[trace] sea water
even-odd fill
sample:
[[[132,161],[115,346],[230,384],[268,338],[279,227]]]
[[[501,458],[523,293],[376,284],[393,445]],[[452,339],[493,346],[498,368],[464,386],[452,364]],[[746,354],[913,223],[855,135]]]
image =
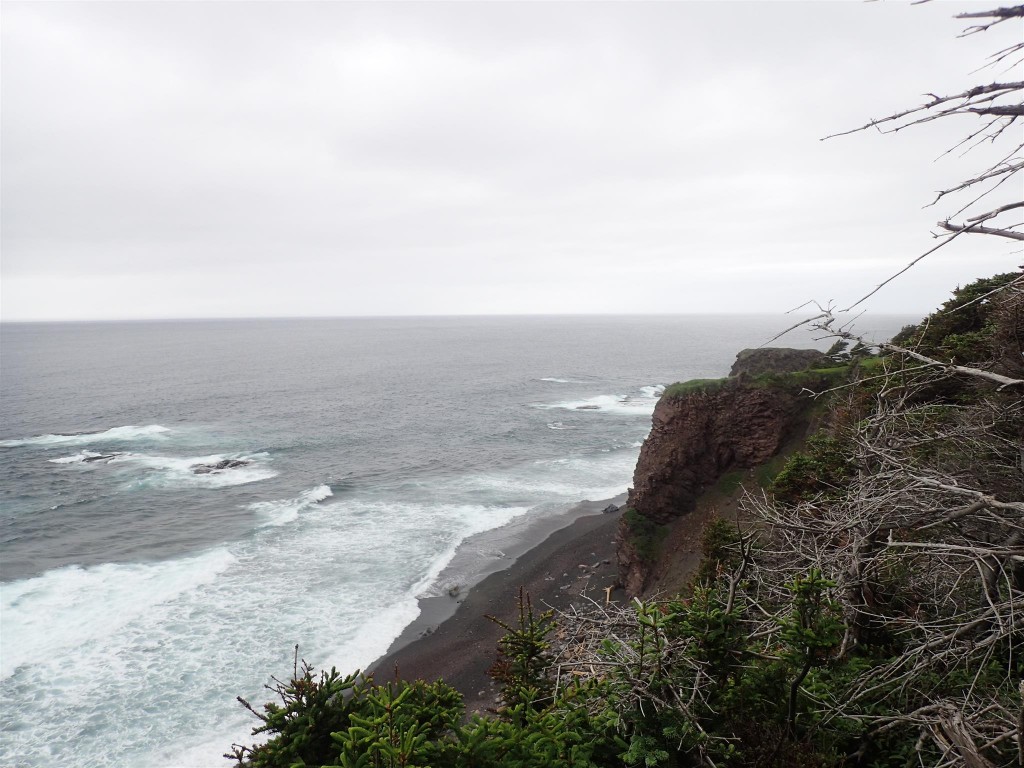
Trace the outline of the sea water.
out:
[[[0,764],[30,767],[227,766],[221,755],[256,723],[234,699],[268,700],[268,678],[291,673],[294,645],[309,662],[350,672],[372,663],[417,615],[417,598],[442,591],[444,569],[466,537],[530,516],[555,515],[582,499],[605,499],[626,490],[656,402],[666,383],[725,375],[738,349],[759,345],[790,323],[785,318],[741,316],[275,320],[3,325],[0,412]],[[878,318],[871,324],[877,338],[893,334],[907,318]],[[828,346],[807,335],[789,335],[787,346]]]

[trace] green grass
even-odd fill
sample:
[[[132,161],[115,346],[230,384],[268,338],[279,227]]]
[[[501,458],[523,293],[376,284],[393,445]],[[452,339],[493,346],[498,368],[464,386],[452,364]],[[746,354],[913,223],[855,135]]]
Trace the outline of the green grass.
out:
[[[750,376],[709,379],[696,379],[672,384],[666,387],[663,397],[671,399],[683,397],[698,392],[716,392],[731,386],[742,386],[754,388],[808,389],[818,391],[836,386],[849,379],[854,365],[846,363],[837,365],[786,373],[766,373]],[[871,370],[882,364],[880,358],[864,358],[857,361],[859,368]]]
[[[859,366],[862,371],[874,371],[882,367],[884,360],[881,356],[873,356],[860,359],[859,362]]]
[[[667,387],[664,392],[663,397],[670,398],[676,398],[696,392],[701,391],[709,392],[718,390],[723,388],[730,382],[730,378],[720,378],[718,379],[696,379],[672,384]]]
[[[757,484],[763,489],[769,488],[788,461],[788,456],[785,454],[780,454],[773,457],[766,462],[758,466],[754,471]]]
[[[768,388],[824,390],[837,385],[848,379],[850,370],[850,365],[840,365],[835,367],[812,369],[787,373],[769,373],[761,374],[751,377],[747,380],[750,386],[757,388]]]
[[[630,534],[630,541],[642,562],[651,564],[656,561],[660,545],[667,532],[666,526],[658,524],[644,517],[632,508],[626,508],[624,515]]]
[[[738,469],[727,472],[720,477],[715,485],[717,490],[724,494],[730,494],[737,490],[743,481],[746,475],[746,470]]]

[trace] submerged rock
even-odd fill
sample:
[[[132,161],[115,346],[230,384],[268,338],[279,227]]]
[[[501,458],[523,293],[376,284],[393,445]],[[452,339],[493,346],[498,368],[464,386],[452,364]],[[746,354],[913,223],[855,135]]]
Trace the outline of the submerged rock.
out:
[[[247,466],[253,462],[242,459],[225,459],[212,464],[200,464],[192,465],[189,469],[195,474],[207,474],[235,468]]]
[[[91,456],[87,456],[81,460],[84,463],[89,463],[101,461],[108,461],[121,454],[115,452],[110,454],[103,454]]]

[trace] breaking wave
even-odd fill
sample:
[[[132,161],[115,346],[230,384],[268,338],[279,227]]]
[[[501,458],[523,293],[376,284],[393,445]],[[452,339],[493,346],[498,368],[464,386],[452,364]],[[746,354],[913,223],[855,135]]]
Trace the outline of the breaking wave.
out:
[[[301,512],[332,496],[333,492],[328,485],[321,485],[300,494],[297,498],[274,501],[258,502],[250,505],[248,508],[260,514],[264,519],[260,527],[273,526],[280,526],[296,520]]]
[[[0,447],[42,446],[55,445],[87,445],[92,443],[116,441],[128,441],[161,439],[171,429],[158,425],[146,426],[124,426],[111,428],[102,432],[75,434],[48,434],[29,438],[0,441]]]
[[[109,454],[105,454],[86,450],[74,455],[53,459],[48,459],[49,463],[60,464],[85,463],[100,462],[109,460],[120,454],[116,452]]]
[[[268,465],[270,458],[269,454],[263,452],[252,454],[217,454],[195,457],[175,457],[128,453],[117,454],[107,461],[107,465],[125,465],[143,470],[143,477],[131,482],[133,486],[162,488],[179,487],[219,488],[247,484],[276,477],[278,473]],[[235,466],[217,467],[224,462],[237,462]]]
[[[0,665],[0,676],[5,679],[24,665],[46,665],[63,656],[69,650],[118,633],[118,629],[151,614],[154,606],[164,604],[211,582],[234,562],[235,558],[223,547],[197,556],[164,562],[141,564],[104,564],[92,567],[68,566],[48,572],[40,576],[4,585],[2,590],[3,638],[4,651]]]
[[[657,402],[664,390],[664,385],[652,385],[639,388],[635,394],[601,395],[585,399],[546,404],[538,404],[534,407],[545,409],[559,409],[579,411],[596,411],[621,415],[651,415]]]

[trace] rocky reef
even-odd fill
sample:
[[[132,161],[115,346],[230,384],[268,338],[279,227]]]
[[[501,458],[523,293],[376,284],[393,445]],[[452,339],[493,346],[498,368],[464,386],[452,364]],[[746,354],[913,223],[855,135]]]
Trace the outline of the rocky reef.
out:
[[[228,469],[232,469],[247,466],[252,463],[250,460],[242,459],[225,459],[211,463],[201,463],[190,466],[190,471],[195,474],[200,475],[218,473]]]

